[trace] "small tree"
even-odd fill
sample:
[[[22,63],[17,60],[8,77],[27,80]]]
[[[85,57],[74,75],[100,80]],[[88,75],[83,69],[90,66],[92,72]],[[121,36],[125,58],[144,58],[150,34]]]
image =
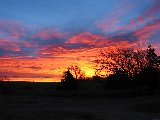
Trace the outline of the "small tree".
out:
[[[76,81],[75,80],[75,79],[71,73],[69,69],[66,71],[65,71],[62,79],[61,82],[57,87],[58,90],[68,90],[77,89],[78,87],[78,85]]]
[[[146,59],[147,61],[146,67],[152,67],[159,68],[160,64],[160,56],[157,56],[156,52],[155,54],[155,49],[150,46],[152,45],[149,45],[147,51]]]
[[[75,80],[73,76],[69,70],[65,72],[64,80],[67,82],[74,81]]]
[[[74,74],[76,80],[79,79],[83,79],[85,77],[85,73],[81,70],[79,66],[75,65],[77,66],[72,66],[74,65],[71,66],[68,68],[71,72],[72,73]]]

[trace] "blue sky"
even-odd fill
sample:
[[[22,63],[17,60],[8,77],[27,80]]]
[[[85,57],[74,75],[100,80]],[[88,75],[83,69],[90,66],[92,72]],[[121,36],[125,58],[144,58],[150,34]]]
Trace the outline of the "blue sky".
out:
[[[109,2],[105,0],[96,0],[92,1],[88,0],[84,0],[80,1],[76,0],[68,0],[70,1],[62,0],[45,0],[47,1],[41,0],[0,0],[0,9],[1,19],[13,19],[21,21],[28,24],[35,24],[45,26],[51,26],[49,25],[57,26],[61,26],[69,22],[77,19],[78,20],[84,20],[88,21],[96,19],[106,11],[108,7],[113,7],[116,3],[116,1],[112,0]]]
[[[25,24],[36,25],[43,27],[48,27],[52,26],[61,28],[62,29],[69,26],[68,24],[74,23],[73,27],[74,25],[75,27],[77,23],[77,27],[82,26],[84,27],[88,24],[94,23],[95,21],[100,19],[106,16],[110,17],[110,15],[114,15],[113,12],[118,11],[123,12],[127,10],[128,14],[125,15],[123,19],[122,24],[124,24],[131,18],[142,13],[143,11],[156,2],[156,0],[137,0],[139,1],[131,0],[125,0],[121,1],[117,0],[68,0],[70,1],[62,0],[45,0],[47,1],[41,0],[0,0],[0,14],[1,14],[0,18],[5,20],[6,19],[19,21],[25,23]],[[133,7],[137,9],[130,9],[126,7]]]

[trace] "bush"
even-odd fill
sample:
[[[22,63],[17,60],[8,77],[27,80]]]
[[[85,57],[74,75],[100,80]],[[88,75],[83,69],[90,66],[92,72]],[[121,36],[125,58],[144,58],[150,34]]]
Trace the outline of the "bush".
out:
[[[110,75],[110,76],[106,78],[106,82],[104,84],[104,88],[119,89],[127,89],[131,88],[131,82],[132,82],[127,76],[123,74],[118,74],[120,75],[116,74],[112,74],[114,75]]]
[[[58,86],[57,84],[57,90],[73,90],[78,88],[78,86],[77,82],[73,76],[70,72],[69,70],[65,72],[64,73],[64,79],[62,79],[62,80],[59,84]]]

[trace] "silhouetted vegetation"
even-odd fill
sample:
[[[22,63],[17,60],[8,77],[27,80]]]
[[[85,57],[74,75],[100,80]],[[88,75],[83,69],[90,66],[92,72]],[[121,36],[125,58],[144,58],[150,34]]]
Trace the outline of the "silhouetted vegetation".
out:
[[[129,88],[139,92],[143,90],[149,90],[152,94],[154,90],[159,88],[160,84],[159,76],[160,62],[160,56],[157,56],[154,49],[149,44],[148,49],[144,50],[140,49],[136,50],[132,49],[121,49],[106,51],[101,51],[101,58],[95,61],[98,63],[99,67],[99,71],[106,70],[106,72],[113,73],[110,75],[105,79],[106,81],[104,85],[105,88],[120,89],[129,89]]]
[[[8,81],[9,81],[9,78],[5,75],[0,75],[0,90],[2,93],[6,93],[11,92],[11,90],[10,85]]]
[[[159,76],[160,68],[160,58],[155,52],[154,48],[152,48],[150,44],[147,49],[144,50],[140,49],[130,49],[132,48],[126,49],[120,49],[107,51],[103,50],[102,49],[100,59],[97,59],[96,62],[99,67],[95,69],[97,70],[96,73],[100,73],[105,70],[106,74],[111,73],[108,77],[100,76],[97,74],[91,78],[85,78],[84,76],[84,72],[77,66],[72,66],[68,67],[68,70],[64,72],[62,79],[60,83],[57,87],[58,90],[70,90],[77,89],[78,87],[78,80],[99,81],[101,82],[96,83],[98,82],[93,82],[93,84],[104,84],[100,86],[108,89],[116,89],[120,90],[129,89],[134,91],[135,93],[140,92],[147,91],[151,93],[154,93],[155,89],[158,89],[160,85],[160,80]],[[92,84],[91,81],[90,84]]]
[[[115,73],[110,75],[110,76],[106,78],[106,81],[104,85],[104,88],[119,89],[126,89],[130,88],[132,84],[130,83],[132,82],[130,78],[129,80],[128,74],[119,70],[118,69],[117,67],[115,71]]]
[[[140,91],[147,89],[145,90],[149,90],[152,94],[154,91],[154,90],[159,88],[159,80],[158,75],[159,77],[158,73],[159,75],[158,71],[159,73],[158,69],[157,69],[153,67],[146,67],[141,70],[141,71],[135,78],[136,85],[139,92],[142,92]]]
[[[78,86],[77,82],[71,73],[69,69],[66,71],[65,71],[62,79],[60,83],[57,87],[58,90],[71,90],[79,88],[78,87]]]
[[[84,79],[85,78],[85,74],[84,71],[81,70],[79,66],[75,65],[77,66],[72,66],[74,65],[71,66],[68,68],[72,74],[74,74],[76,80],[80,79]]]

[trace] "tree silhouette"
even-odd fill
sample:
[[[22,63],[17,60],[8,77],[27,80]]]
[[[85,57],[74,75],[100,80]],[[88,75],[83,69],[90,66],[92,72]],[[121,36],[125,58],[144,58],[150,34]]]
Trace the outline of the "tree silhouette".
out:
[[[101,55],[99,60],[98,58],[96,61],[99,66],[98,70],[105,70],[108,72],[113,73],[107,79],[107,87],[117,88],[119,87],[123,88],[128,87],[135,87],[136,89],[137,85],[141,90],[143,86],[148,87],[148,90],[149,88],[152,93],[156,85],[159,86],[159,79],[157,76],[159,75],[157,71],[159,71],[160,65],[160,57],[156,55],[154,48],[153,49],[149,44],[148,49],[144,50],[140,49],[126,49],[106,50],[101,51]]]
[[[78,87],[77,81],[75,79],[71,73],[69,69],[66,71],[65,71],[62,79],[60,83],[57,87],[58,90],[68,90],[77,89]]]
[[[64,76],[65,78],[66,83],[67,82],[74,81],[74,78],[69,69],[68,71],[66,71],[64,75],[66,76]]]
[[[72,73],[76,76],[75,77],[76,81],[78,79],[83,79],[85,77],[85,73],[81,70],[79,66],[75,65],[77,66],[72,66],[74,65],[71,66],[68,68],[71,72]]]
[[[105,50],[101,51],[101,55],[99,60],[98,58],[96,61],[100,68],[99,70],[106,70],[107,73],[111,73],[115,74],[116,71],[115,70],[117,69],[119,73],[128,75],[129,78],[132,79],[134,75],[138,73],[145,65],[144,63],[145,61],[145,51],[140,49],[136,50],[136,51],[133,49],[118,49],[114,50]]]
[[[157,56],[156,52],[155,54],[155,49],[150,46],[152,45],[149,45],[147,50],[147,54],[146,57],[147,63],[146,67],[152,67],[159,68],[160,64],[160,56]]]
[[[141,92],[143,88],[147,87],[147,90],[148,88],[151,93],[152,93],[155,91],[153,90],[159,88],[160,83],[158,82],[160,81],[159,76],[159,72],[160,68],[159,70],[160,62],[160,57],[155,53],[155,49],[150,46],[152,45],[149,45],[147,50],[146,53],[146,57],[145,55],[146,62],[145,67],[142,68],[138,75],[135,76],[136,84],[137,84],[139,88],[139,92]]]

